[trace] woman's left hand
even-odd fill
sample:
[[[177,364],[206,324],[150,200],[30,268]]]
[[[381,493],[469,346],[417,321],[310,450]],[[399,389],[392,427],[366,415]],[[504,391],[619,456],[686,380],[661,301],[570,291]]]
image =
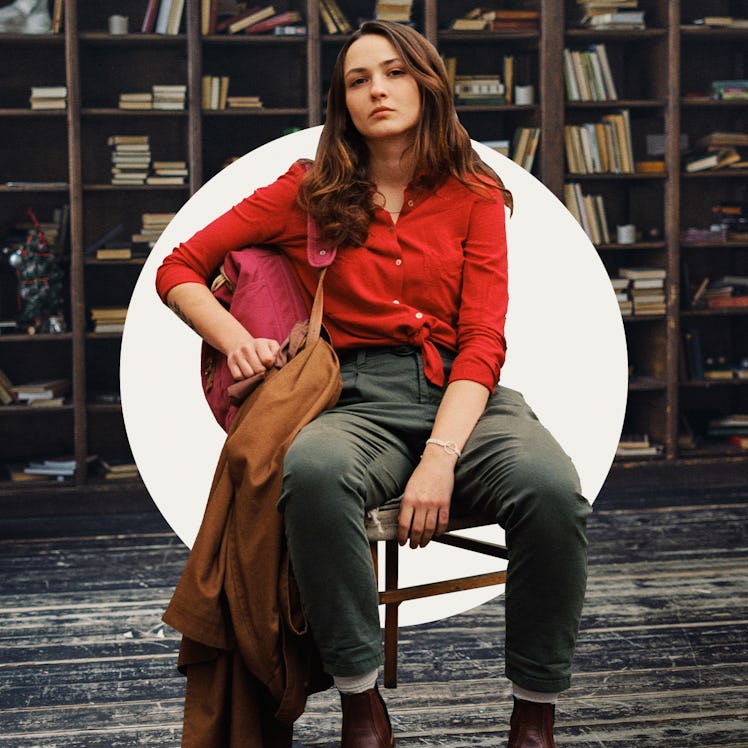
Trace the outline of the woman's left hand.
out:
[[[413,473],[405,488],[399,514],[398,541],[400,545],[405,545],[409,537],[411,548],[424,547],[430,542],[432,538],[445,532],[448,524],[451,499],[454,483],[454,461],[444,454],[425,455]]]

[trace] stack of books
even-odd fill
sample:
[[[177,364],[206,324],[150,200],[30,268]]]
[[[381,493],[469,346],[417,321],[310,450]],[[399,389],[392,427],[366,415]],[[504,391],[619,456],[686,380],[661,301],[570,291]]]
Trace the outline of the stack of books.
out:
[[[528,9],[501,9],[491,10],[478,7],[473,9],[461,17],[453,20],[450,24],[450,29],[457,31],[532,31],[539,29],[540,12],[536,10]]]
[[[153,249],[153,247],[160,236],[174,217],[175,213],[144,213],[142,216],[142,224],[140,232],[132,235],[131,239],[134,244],[144,244]]]
[[[186,101],[186,84],[156,84],[152,86],[152,98],[154,110],[166,110],[179,111],[185,109]]]
[[[748,149],[748,133],[742,132],[720,132],[714,131],[697,140],[695,144],[696,151],[686,159],[686,171],[690,173],[706,170],[725,168],[748,168],[748,161],[745,154]]]
[[[122,307],[109,306],[105,307],[91,307],[90,311],[94,333],[120,333],[124,330],[124,325],[127,312],[127,307]]]
[[[34,406],[60,406],[64,404],[64,398],[70,393],[71,382],[70,378],[58,378],[40,381],[34,381],[14,386],[15,397],[18,402]]]
[[[154,84],[150,92],[119,93],[118,108],[126,110],[167,110],[180,111],[185,109],[186,101],[186,84]]]
[[[652,442],[648,434],[622,434],[615,455],[616,459],[630,459],[646,457],[659,457],[663,452],[663,445]]]
[[[152,92],[134,92],[132,93],[120,93],[118,100],[118,108],[125,110],[149,110],[153,109],[153,96]]]
[[[32,86],[30,90],[30,105],[32,110],[65,110],[67,105],[67,90],[66,86]]]
[[[564,75],[567,98],[569,102],[584,101],[613,101],[618,99],[617,88],[612,74],[606,49],[604,44],[595,44],[584,50],[578,50],[564,49],[563,55],[564,63]]]
[[[55,480],[62,482],[75,475],[76,465],[75,459],[71,457],[56,458],[33,460],[29,461],[21,471],[11,471],[11,480],[17,481],[32,480]]]
[[[574,174],[609,173],[634,173],[635,169],[630,122],[630,114],[628,109],[623,109],[616,112],[605,114],[599,122],[564,126],[564,141],[568,170]]]
[[[251,5],[240,10],[236,13],[222,19],[215,24],[215,33],[222,33],[235,34],[243,31],[259,23],[276,15],[276,9],[271,5],[261,6]]]
[[[349,34],[354,29],[342,10],[337,0],[320,0],[319,6],[320,8],[320,15],[327,34]]]
[[[247,2],[232,2],[228,0],[200,0],[201,34],[206,35],[221,33],[240,33],[253,34],[264,33],[272,30],[275,35],[297,35],[306,33],[306,27],[302,25],[303,17],[299,11],[291,10],[276,12],[273,6],[259,6],[252,4],[249,8]]]
[[[665,269],[650,267],[623,267],[618,269],[618,277],[629,281],[628,292],[633,304],[633,316],[665,315],[666,311],[665,281],[666,275]]]
[[[645,28],[645,12],[638,9],[638,0],[577,0],[577,18],[580,26],[602,30],[635,30]]]
[[[531,173],[539,142],[540,134],[540,128],[536,127],[518,127],[515,132],[512,143],[513,145],[511,156],[513,161],[523,167],[527,171]]]
[[[125,461],[105,460],[99,457],[93,464],[93,471],[102,477],[107,480],[132,480],[139,477],[139,473],[136,463],[129,461]]]
[[[407,23],[411,21],[412,0],[376,0],[375,6],[374,17],[379,20],[383,20],[403,23]]]
[[[732,202],[722,202],[712,206],[712,225],[717,225],[727,241],[740,241],[744,242],[748,241],[748,203]]]
[[[567,209],[575,218],[593,243],[597,245],[610,243],[610,237],[603,196],[599,194],[595,195],[582,194],[581,184],[577,182],[571,182],[564,185],[564,202]]]
[[[465,105],[505,105],[505,86],[498,74],[486,74],[484,75],[456,75],[454,85],[455,103]]]
[[[146,179],[146,184],[151,185],[162,185],[176,186],[185,184],[188,173],[187,161],[158,161],[154,160],[152,163],[153,172]]]
[[[731,443],[744,449],[748,447],[748,414],[744,413],[732,413],[716,418],[710,419],[707,426],[707,436],[720,439],[726,439]]]
[[[253,95],[248,95],[244,96],[227,96],[227,105],[229,109],[262,109],[264,105],[260,97]]]
[[[732,275],[725,275],[713,281],[709,282],[703,294],[708,309],[741,309],[748,308],[748,276]]]
[[[727,100],[748,100],[748,79],[732,79],[730,80],[716,80],[711,82],[711,96],[716,99]]]
[[[631,316],[633,313],[633,303],[629,294],[629,280],[625,278],[620,278],[612,277],[611,282],[619,308],[619,310],[622,316]]]
[[[113,135],[108,138],[108,146],[113,147],[112,156],[112,185],[143,185],[149,174],[151,163],[151,155],[149,135]]]

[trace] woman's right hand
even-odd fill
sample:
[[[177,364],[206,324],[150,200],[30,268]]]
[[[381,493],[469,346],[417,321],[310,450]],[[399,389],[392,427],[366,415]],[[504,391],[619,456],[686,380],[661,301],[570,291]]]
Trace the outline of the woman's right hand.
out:
[[[249,335],[246,339],[227,353],[227,364],[232,377],[237,381],[248,378],[265,371],[274,365],[280,346],[277,340],[263,338],[254,338]]]
[[[264,338],[254,338],[230,312],[222,306],[205,285],[192,282],[187,282],[176,286],[169,291],[166,300],[170,308],[208,343],[217,350],[226,355],[229,370],[236,382],[265,371],[273,365],[281,346],[276,340]]]

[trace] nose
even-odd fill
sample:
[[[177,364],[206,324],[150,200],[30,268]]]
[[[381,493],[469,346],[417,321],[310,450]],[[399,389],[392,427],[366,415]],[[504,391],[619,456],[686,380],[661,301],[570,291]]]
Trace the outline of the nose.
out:
[[[374,74],[372,77],[370,91],[372,98],[380,98],[386,95],[385,77],[380,74]]]

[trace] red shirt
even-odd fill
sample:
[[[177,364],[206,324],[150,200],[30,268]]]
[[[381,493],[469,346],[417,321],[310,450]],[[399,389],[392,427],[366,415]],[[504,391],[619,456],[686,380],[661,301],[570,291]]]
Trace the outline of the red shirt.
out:
[[[422,348],[426,376],[439,386],[445,381],[437,345],[457,352],[449,380],[472,380],[494,390],[505,356],[504,326],[508,300],[506,239],[504,206],[499,189],[472,191],[451,177],[432,193],[408,188],[399,220],[394,225],[387,211],[377,208],[364,247],[341,247],[326,276],[324,322],[336,351],[360,347],[412,344]],[[170,289],[184,282],[206,282],[220,265],[226,253],[245,246],[270,243],[278,246],[290,259],[311,308],[318,272],[306,262],[306,215],[296,202],[298,187],[306,169],[297,163],[275,182],[258,190],[176,248],[164,261],[157,273],[157,291],[163,300]]]

